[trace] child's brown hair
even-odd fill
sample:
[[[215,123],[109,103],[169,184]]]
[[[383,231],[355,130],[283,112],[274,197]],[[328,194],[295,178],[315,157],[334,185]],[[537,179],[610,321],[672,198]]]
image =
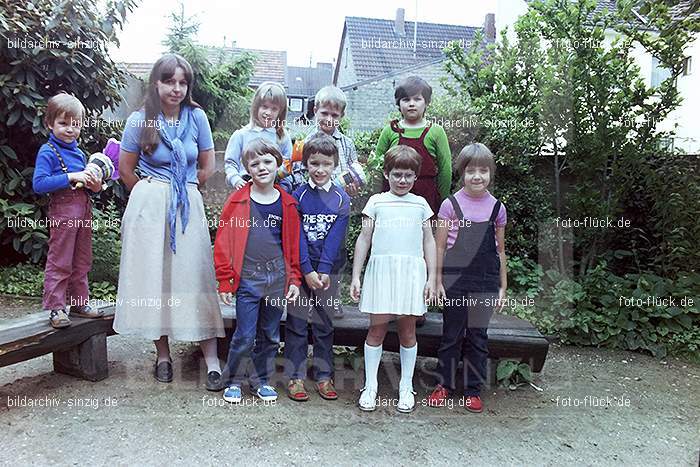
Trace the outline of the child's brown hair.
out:
[[[423,79],[417,76],[409,76],[403,80],[396,86],[394,96],[396,105],[399,106],[400,100],[418,94],[422,95],[427,106],[431,102],[432,92],[432,87]]]
[[[80,100],[73,96],[64,92],[55,95],[48,100],[46,112],[44,118],[44,123],[46,127],[53,124],[56,118],[63,114],[67,117],[76,119],[82,121],[85,114],[85,110],[83,105]]]
[[[318,133],[303,144],[304,146],[302,152],[302,162],[306,167],[308,159],[311,155],[319,153],[333,158],[334,164],[337,167],[339,163],[339,156],[337,147],[333,138],[323,133]]]
[[[384,173],[388,176],[389,172],[394,169],[400,169],[413,170],[417,177],[420,173],[422,158],[415,149],[405,145],[397,145],[389,149],[384,155]]]
[[[461,150],[456,159],[454,166],[455,170],[458,174],[460,180],[463,179],[465,170],[468,166],[487,167],[490,172],[490,186],[492,185],[495,179],[496,166],[495,161],[495,157],[488,147],[481,143],[476,142],[467,145]]]
[[[275,157],[278,168],[282,163],[283,159],[279,150],[276,146],[261,138],[257,138],[250,141],[244,148],[241,158],[242,163],[247,171],[250,160],[257,156],[269,154]]]

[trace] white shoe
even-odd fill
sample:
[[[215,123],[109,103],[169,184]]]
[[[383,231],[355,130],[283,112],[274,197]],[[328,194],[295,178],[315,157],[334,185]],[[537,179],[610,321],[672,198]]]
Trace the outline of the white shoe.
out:
[[[416,394],[411,388],[407,388],[399,390],[399,400],[397,406],[397,411],[404,413],[412,413],[415,409],[415,399],[414,395]]]
[[[377,389],[365,387],[362,390],[358,403],[359,408],[364,411],[373,411],[376,409],[376,405]]]

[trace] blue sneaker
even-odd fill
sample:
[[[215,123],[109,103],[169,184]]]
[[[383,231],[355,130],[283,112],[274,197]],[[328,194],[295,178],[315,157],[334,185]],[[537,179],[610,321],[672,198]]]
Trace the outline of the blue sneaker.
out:
[[[240,403],[242,400],[242,392],[240,386],[233,385],[226,388],[223,395],[224,400],[230,403]]]
[[[258,397],[264,401],[276,401],[278,396],[277,391],[271,386],[267,385],[263,385],[258,388],[256,392]]]

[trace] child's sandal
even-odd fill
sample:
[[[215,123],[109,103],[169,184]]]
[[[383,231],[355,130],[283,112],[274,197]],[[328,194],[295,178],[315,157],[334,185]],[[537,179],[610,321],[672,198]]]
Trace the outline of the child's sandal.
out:
[[[330,400],[338,400],[338,395],[334,387],[332,380],[323,380],[325,381],[320,381],[316,384],[316,388],[319,394],[323,399]]]
[[[62,308],[58,310],[51,310],[49,316],[50,324],[52,327],[57,329],[69,327],[71,325],[71,321],[66,313]]]
[[[70,314],[81,317],[94,319],[95,318],[101,318],[104,314],[104,310],[100,309],[94,309],[88,305],[84,305],[80,306],[70,306]]]
[[[310,398],[304,386],[304,381],[301,379],[295,379],[289,381],[288,388],[288,397],[295,401],[301,402],[306,401]]]

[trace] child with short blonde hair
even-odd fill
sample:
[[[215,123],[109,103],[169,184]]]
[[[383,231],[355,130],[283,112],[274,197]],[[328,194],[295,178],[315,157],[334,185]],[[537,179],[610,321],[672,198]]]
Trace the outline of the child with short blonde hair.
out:
[[[315,126],[305,139],[305,143],[320,134],[325,134],[332,137],[338,149],[339,159],[331,178],[335,184],[339,184],[338,180],[341,174],[348,172],[351,165],[359,161],[353,140],[340,131],[340,122],[344,115],[347,104],[346,94],[338,87],[330,85],[320,89],[315,96],[314,107]],[[361,188],[352,182],[344,188],[350,196],[355,196]],[[301,172],[305,175],[307,171],[303,167]]]
[[[103,313],[89,307],[88,275],[92,262],[92,203],[85,189],[77,187],[84,186],[95,192],[101,190],[101,180],[97,180],[85,169],[87,161],[85,155],[77,146],[85,111],[83,105],[76,97],[61,92],[49,99],[44,121],[50,132],[48,140],[38,151],[33,179],[33,190],[39,194],[48,193],[50,197],[49,206],[50,229],[49,246],[45,270],[43,301],[43,309],[48,312],[51,326],[55,328],[70,327],[69,313],[94,319]],[[66,309],[68,291],[70,293],[68,313]]]
[[[250,120],[249,124],[235,131],[230,138],[225,151],[225,173],[227,182],[235,191],[243,187],[251,179],[245,167],[241,162],[241,156],[246,145],[254,139],[261,138],[276,146],[284,159],[290,159],[292,154],[292,145],[291,140],[285,129],[285,124],[287,112],[287,98],[285,90],[281,84],[274,82],[264,82],[259,86],[254,95],[250,111]]]

